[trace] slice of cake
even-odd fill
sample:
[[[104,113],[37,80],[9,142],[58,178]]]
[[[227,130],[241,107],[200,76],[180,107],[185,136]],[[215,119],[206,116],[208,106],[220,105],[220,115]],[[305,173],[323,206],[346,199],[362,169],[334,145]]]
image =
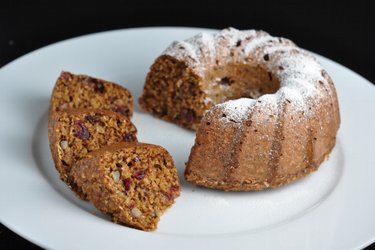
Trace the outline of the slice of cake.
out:
[[[175,199],[180,195],[180,187],[177,172],[170,154],[162,147],[155,145],[134,142],[130,143],[122,142],[99,149],[90,153],[84,158],[74,164],[71,172],[75,182],[84,192],[89,200],[102,212],[111,216],[114,222],[122,223],[131,227],[147,231],[155,230],[161,215],[165,210],[173,204]]]
[[[70,172],[73,163],[84,156],[88,153],[104,146],[113,144],[122,141],[136,141],[136,128],[129,119],[118,113],[111,111],[84,109],[78,109],[74,110],[57,112],[49,116],[48,132],[50,147],[56,168],[60,174],[60,177],[80,198],[85,199],[84,193],[76,186],[71,177]]]
[[[122,114],[127,117],[131,117],[133,113],[133,101],[131,93],[127,89],[120,86],[120,85],[85,75],[75,75],[71,73],[63,71],[57,80],[51,96],[50,105],[50,113],[78,108],[89,108],[111,110]]]

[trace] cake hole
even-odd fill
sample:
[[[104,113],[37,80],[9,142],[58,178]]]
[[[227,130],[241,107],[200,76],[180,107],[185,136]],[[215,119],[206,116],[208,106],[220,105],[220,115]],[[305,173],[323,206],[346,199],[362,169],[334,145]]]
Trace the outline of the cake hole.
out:
[[[202,88],[207,100],[208,98],[213,105],[218,104],[230,100],[242,98],[242,97],[256,99],[265,94],[273,94],[281,87],[277,77],[270,71],[255,63],[235,63],[233,64],[228,64],[220,66],[212,67],[210,71],[209,69],[204,77]]]

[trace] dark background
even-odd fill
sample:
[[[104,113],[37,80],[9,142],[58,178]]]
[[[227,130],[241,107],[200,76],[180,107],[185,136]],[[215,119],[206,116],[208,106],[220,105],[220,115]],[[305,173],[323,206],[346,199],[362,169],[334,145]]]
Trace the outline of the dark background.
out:
[[[46,45],[65,39],[85,34],[108,30],[134,27],[153,26],[188,26],[214,28],[220,29],[230,26],[240,29],[263,29],[272,35],[288,37],[300,46],[329,58],[353,70],[375,84],[375,78],[374,60],[375,54],[375,17],[374,8],[370,8],[370,1],[352,1],[348,3],[341,1],[334,2],[322,1],[223,1],[155,1],[151,2],[142,0],[103,1],[99,3],[92,1],[85,2],[71,1],[0,1],[0,67],[29,52]],[[0,249],[38,249],[38,248],[0,225]]]

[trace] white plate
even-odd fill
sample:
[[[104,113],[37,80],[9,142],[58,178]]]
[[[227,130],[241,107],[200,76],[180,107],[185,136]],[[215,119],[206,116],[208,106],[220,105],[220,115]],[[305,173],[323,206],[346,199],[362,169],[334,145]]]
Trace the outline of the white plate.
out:
[[[325,162],[318,171],[299,181],[283,188],[258,192],[228,193],[195,187],[185,182],[182,177],[184,166],[194,140],[194,133],[152,117],[148,114],[140,112],[136,103],[134,122],[138,128],[140,141],[162,145],[170,151],[175,160],[182,183],[182,193],[176,204],[162,216],[157,232],[148,233],[118,225],[111,222],[88,203],[78,200],[59,179],[51,158],[47,137],[47,112],[51,90],[61,70],[87,74],[120,83],[128,88],[137,100],[142,90],[145,76],[154,59],[173,41],[189,37],[203,30],[195,28],[141,28],[106,32],[72,39],[45,47],[20,58],[2,68],[0,72],[0,172],[0,214],[1,222],[19,234],[42,247],[58,249],[162,249],[236,249],[251,248],[274,249],[344,249],[361,248],[375,241],[375,201],[373,197],[375,168],[375,158],[373,154],[375,119],[375,88],[365,79],[346,68],[321,56],[317,56],[333,78],[337,88],[341,108],[342,122],[337,142],[329,161]]]

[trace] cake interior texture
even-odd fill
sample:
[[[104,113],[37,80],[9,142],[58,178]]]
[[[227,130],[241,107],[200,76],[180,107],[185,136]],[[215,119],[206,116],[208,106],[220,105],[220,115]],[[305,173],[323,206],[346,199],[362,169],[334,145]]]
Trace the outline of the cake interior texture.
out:
[[[57,170],[59,171],[61,179],[68,184],[69,187],[80,197],[84,199],[85,195],[81,191],[75,184],[70,174],[71,168],[74,162],[85,156],[86,154],[103,146],[110,145],[122,141],[137,141],[136,135],[137,131],[135,127],[128,118],[122,115],[111,111],[84,109],[78,109],[74,110],[57,112],[51,118],[49,124],[49,132],[50,146]]]
[[[183,62],[177,60],[167,55],[163,55],[152,66],[150,73],[147,77],[144,93],[140,100],[141,106],[146,110],[161,118],[192,129],[197,129],[202,118],[206,111],[215,105],[230,100],[246,97],[255,99],[264,94],[269,94],[274,93],[279,89],[280,84],[276,77],[262,66],[254,64],[245,64],[240,62],[223,65],[209,65],[210,68],[206,69],[203,78],[197,75]]]
[[[136,228],[147,231],[155,230],[160,217],[166,209],[172,205],[180,193],[180,187],[176,169],[172,159],[166,150],[159,146],[140,143],[119,143],[93,152],[83,159],[77,162],[73,169],[73,175],[77,183],[87,195],[89,200],[102,212],[110,215],[115,222],[120,223]]]
[[[71,109],[83,108],[87,109],[88,108],[108,110],[120,113],[125,116],[130,118],[133,113],[133,100],[130,92],[125,88],[117,84],[100,79],[91,77],[86,75],[76,75],[69,72],[63,71],[57,80],[51,97],[50,112],[65,111]]]

